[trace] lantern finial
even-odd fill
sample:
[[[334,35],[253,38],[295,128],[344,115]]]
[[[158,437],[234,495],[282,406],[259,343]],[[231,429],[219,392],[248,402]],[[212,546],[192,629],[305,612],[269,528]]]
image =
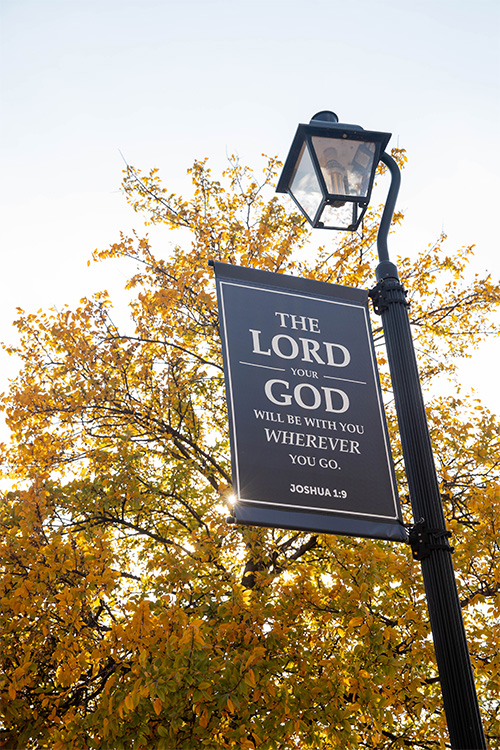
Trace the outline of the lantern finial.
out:
[[[337,123],[339,122],[338,116],[334,112],[330,111],[320,111],[311,118],[311,122],[316,121],[330,122]]]

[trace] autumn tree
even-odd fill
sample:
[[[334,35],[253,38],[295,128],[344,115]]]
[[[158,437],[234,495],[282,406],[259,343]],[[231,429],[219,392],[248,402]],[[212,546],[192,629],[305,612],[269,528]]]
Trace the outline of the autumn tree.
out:
[[[123,186],[128,201],[150,222],[174,231],[168,257],[157,257],[146,236],[124,236],[108,249],[94,252],[94,261],[130,264],[130,317],[115,314],[106,291],[82,300],[78,309],[18,314],[19,345],[8,349],[22,360],[21,370],[2,401],[12,440],[5,448],[4,473],[12,482],[0,505],[1,612],[0,747],[11,749],[256,748],[267,750],[298,748],[410,748],[432,750],[449,746],[420,570],[406,544],[228,525],[226,501],[231,490],[229,447],[217,309],[210,259],[364,288],[373,287],[374,247],[380,210],[369,212],[361,234],[320,236],[325,245],[317,247],[302,218],[272,192],[278,163],[270,159],[259,178],[233,158],[220,183],[202,161],[190,169],[194,191],[187,201],[165,190],[155,169],[145,175],[128,167]],[[453,533],[454,563],[486,733],[493,748],[500,735],[499,453],[497,419],[478,401],[463,394],[455,379],[456,363],[495,330],[490,317],[500,298],[500,287],[487,275],[475,277],[467,270],[472,248],[446,251],[444,235],[413,259],[399,258],[400,275],[409,292],[410,311],[448,527]],[[405,522],[412,522],[379,319],[374,315],[373,324]],[[449,379],[445,394],[434,384]]]

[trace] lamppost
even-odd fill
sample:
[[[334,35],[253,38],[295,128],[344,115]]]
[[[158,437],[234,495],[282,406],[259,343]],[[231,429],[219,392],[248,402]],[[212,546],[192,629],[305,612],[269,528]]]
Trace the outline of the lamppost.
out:
[[[445,712],[453,750],[485,750],[486,746],[453,567],[452,558],[441,500],[410,326],[405,290],[400,282],[396,265],[389,259],[387,239],[400,183],[400,172],[396,161],[384,151],[391,134],[363,130],[360,126],[341,124],[334,113],[324,111],[314,116],[308,125],[299,125],[277,186],[277,192],[288,193],[311,224],[315,228],[354,230],[359,226],[368,205],[376,168],[380,160],[389,168],[392,179],[377,238],[379,261],[376,271],[377,284],[370,292],[375,311],[382,319],[406,471],[414,519],[410,540],[414,557],[421,563]]]

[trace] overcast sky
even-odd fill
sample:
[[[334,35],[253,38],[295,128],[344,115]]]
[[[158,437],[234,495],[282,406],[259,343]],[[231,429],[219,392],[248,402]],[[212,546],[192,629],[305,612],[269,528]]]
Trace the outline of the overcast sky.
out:
[[[123,165],[120,150],[131,164],[144,170],[157,166],[170,191],[188,192],[186,171],[195,158],[208,157],[215,172],[224,167],[228,153],[238,153],[242,161],[259,168],[261,152],[285,158],[297,124],[323,109],[333,109],[342,121],[393,133],[390,145],[407,148],[408,156],[398,207],[406,213],[405,225],[391,238],[390,253],[412,255],[447,231],[449,248],[476,243],[475,270],[500,276],[499,238],[496,223],[500,161],[498,143],[500,99],[500,6],[497,0],[250,0],[0,0],[1,52],[1,225],[2,265],[0,307],[0,340],[11,340],[16,306],[29,310],[64,305],[100,289],[117,290],[126,278],[114,267],[102,265],[86,269],[91,252],[118,239],[120,230],[142,229],[139,217],[127,206],[119,190]],[[462,370],[464,380],[474,388],[486,404],[500,412],[496,373],[500,360],[497,341],[482,348]],[[154,232],[154,248],[167,251],[170,235]],[[1,357],[0,391],[14,367]]]

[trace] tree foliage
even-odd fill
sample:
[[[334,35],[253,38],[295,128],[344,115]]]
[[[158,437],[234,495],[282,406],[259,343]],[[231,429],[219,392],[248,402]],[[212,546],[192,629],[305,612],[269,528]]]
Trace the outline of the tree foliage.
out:
[[[260,178],[233,158],[220,183],[202,161],[190,169],[195,192],[188,201],[166,191],[155,169],[145,176],[128,167],[123,184],[128,201],[151,222],[175,231],[167,259],[155,255],[146,236],[124,236],[108,249],[94,252],[94,260],[134,264],[129,282],[131,316],[118,323],[106,292],[82,300],[79,308],[18,313],[19,344],[9,350],[22,359],[21,370],[2,400],[12,440],[5,448],[5,471],[12,483],[0,506],[1,615],[0,748],[76,748],[259,748],[263,750],[298,748],[416,748],[423,750],[447,747],[447,736],[420,569],[405,544],[228,525],[226,503],[231,487],[227,422],[215,290],[208,258],[363,288],[373,286],[374,245],[380,209],[369,212],[362,234],[324,238],[325,245],[316,248],[302,218],[269,192],[279,163],[269,159]],[[411,317],[446,516],[455,547],[454,562],[486,732],[492,744],[499,738],[500,649],[499,482],[498,428],[495,417],[477,401],[464,396],[454,381],[455,363],[494,330],[490,315],[500,298],[500,287],[488,276],[472,276],[467,270],[472,248],[446,253],[444,236],[414,259],[399,259],[400,275],[409,292]],[[405,522],[412,522],[378,317],[373,322]],[[445,395],[433,384],[449,379]]]

